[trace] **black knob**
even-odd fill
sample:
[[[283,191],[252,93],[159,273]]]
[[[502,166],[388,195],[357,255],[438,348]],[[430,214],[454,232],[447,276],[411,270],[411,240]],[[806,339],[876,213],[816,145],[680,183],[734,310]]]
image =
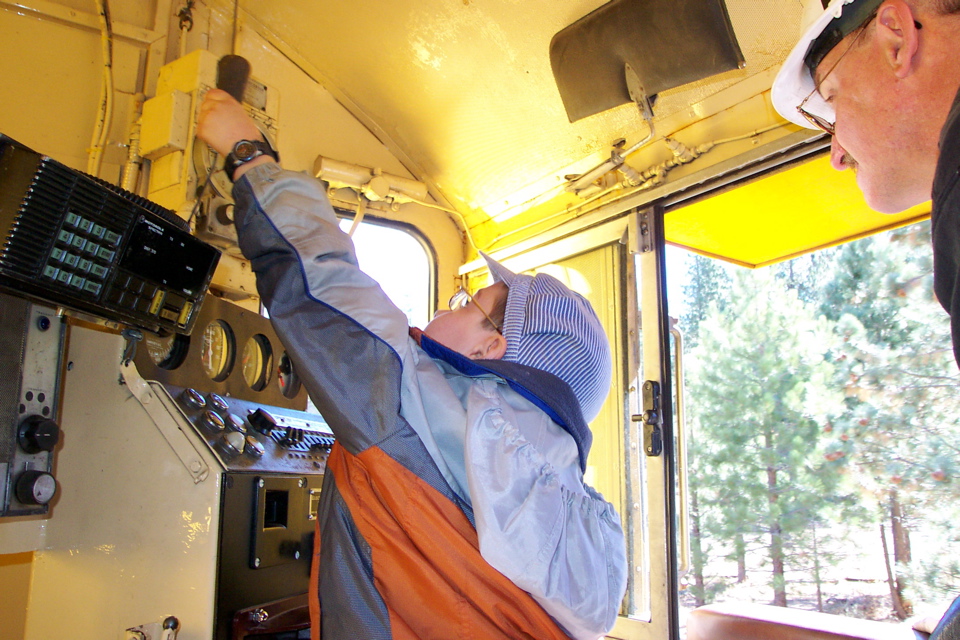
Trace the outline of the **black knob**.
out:
[[[44,451],[52,452],[59,440],[60,432],[58,424],[52,420],[38,415],[34,415],[25,419],[20,425],[18,432],[18,441],[22,449],[30,455]]]
[[[277,428],[277,424],[276,420],[272,415],[260,408],[259,408],[249,414],[248,419],[249,423],[253,426],[255,430],[264,435],[269,435],[273,430]]]
[[[15,492],[18,500],[23,504],[44,505],[50,502],[56,493],[57,483],[51,474],[35,470],[27,470],[20,475],[16,482]]]

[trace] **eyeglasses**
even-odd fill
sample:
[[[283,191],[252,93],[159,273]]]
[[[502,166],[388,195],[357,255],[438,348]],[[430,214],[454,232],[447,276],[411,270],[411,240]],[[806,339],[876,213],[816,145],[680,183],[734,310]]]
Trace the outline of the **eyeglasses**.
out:
[[[814,95],[819,93],[819,89],[824,80],[836,69],[840,62],[855,46],[858,41],[865,32],[867,27],[877,15],[875,11],[864,22],[859,28],[858,32],[849,45],[822,77],[808,96],[797,107],[798,112],[809,122],[817,128],[832,136],[835,135],[835,116],[833,121],[828,120],[822,116],[812,113],[804,108],[806,104]]]
[[[809,122],[817,128],[832,136],[835,136],[835,115],[833,121],[812,113],[804,108],[806,104],[815,94],[819,93],[819,88],[824,80],[836,69],[840,62],[855,45],[860,38],[866,31],[867,27],[877,15],[875,10],[864,22],[860,27],[856,35],[849,45],[839,57],[816,85],[812,92],[803,100],[797,108],[798,112]],[[914,25],[917,30],[922,29],[922,24],[914,19]]]
[[[448,304],[451,311],[455,311],[464,307],[470,302],[473,302],[476,307],[483,313],[484,317],[488,320],[498,333],[502,334],[501,328],[481,306],[477,304],[473,296],[465,289],[462,286],[450,299]]]

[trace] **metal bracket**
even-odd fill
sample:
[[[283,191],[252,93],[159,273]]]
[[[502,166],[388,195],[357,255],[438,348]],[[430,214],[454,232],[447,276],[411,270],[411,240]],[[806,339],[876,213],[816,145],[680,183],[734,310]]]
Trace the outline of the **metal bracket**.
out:
[[[656,457],[662,455],[663,445],[661,410],[661,398],[660,383],[648,380],[642,385],[643,415],[632,415],[632,422],[642,422],[644,430],[644,449],[647,457]]]
[[[650,123],[653,118],[652,102],[649,98],[638,76],[628,62],[624,66],[624,71],[627,89],[630,97],[637,105],[644,120]]]
[[[178,421],[186,421],[186,417],[182,415],[172,402],[170,407],[166,406],[163,400],[165,392],[159,384],[155,391],[149,382],[141,378],[133,362],[120,366],[122,381],[128,388],[136,400],[140,403],[163,437],[188,471],[196,484],[202,482],[208,477],[210,469],[196,448],[179,427]]]
[[[648,253],[654,250],[654,240],[652,231],[653,227],[653,208],[648,208],[638,212],[637,227],[637,245],[636,250],[640,253]]]

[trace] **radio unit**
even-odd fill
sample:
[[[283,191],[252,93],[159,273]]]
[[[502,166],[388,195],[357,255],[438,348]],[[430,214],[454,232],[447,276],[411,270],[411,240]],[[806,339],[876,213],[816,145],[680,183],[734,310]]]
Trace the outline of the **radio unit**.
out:
[[[189,334],[220,257],[220,251],[190,235],[186,222],[153,202],[68,167],[0,134],[0,232],[3,242],[0,252],[0,287],[9,292],[85,312],[110,320],[154,331],[163,330]]]

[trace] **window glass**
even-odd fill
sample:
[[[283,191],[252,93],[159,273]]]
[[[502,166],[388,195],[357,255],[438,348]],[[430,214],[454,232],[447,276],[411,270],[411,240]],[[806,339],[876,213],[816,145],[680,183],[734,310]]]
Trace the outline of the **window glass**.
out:
[[[750,270],[669,248],[668,273],[679,277],[670,292],[671,315],[679,317],[685,344],[684,365],[687,424],[688,463],[691,566],[681,582],[681,606],[688,609],[713,602],[748,601],[891,622],[942,611],[960,588],[960,535],[955,524],[960,516],[960,378],[951,348],[948,318],[933,295],[929,223],[924,222],[764,268]]]
[[[359,264],[362,270],[376,280],[391,299],[406,315],[411,326],[424,327],[429,320],[430,306],[431,277],[430,258],[423,244],[412,234],[402,229],[369,222],[361,222],[353,236]],[[339,224],[344,231],[348,231],[354,222],[350,219],[342,219]]]

